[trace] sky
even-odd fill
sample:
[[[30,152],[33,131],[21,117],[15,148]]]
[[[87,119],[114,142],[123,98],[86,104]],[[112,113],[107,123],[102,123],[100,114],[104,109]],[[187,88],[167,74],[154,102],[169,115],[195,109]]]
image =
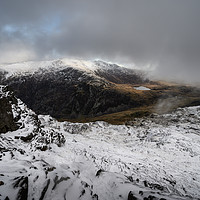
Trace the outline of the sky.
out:
[[[64,57],[76,57],[84,59],[94,59],[98,58],[131,66],[136,66],[141,69],[153,70],[153,72],[157,77],[192,82],[200,82],[200,0],[94,0],[36,0],[32,1],[22,0],[0,0],[0,64],[34,60],[46,60]]]

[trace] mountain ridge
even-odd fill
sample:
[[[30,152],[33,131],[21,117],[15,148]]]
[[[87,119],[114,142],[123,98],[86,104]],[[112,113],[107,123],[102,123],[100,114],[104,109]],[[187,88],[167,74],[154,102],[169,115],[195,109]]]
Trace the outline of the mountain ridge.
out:
[[[124,70],[128,70],[131,71],[131,69],[125,67],[120,65],[109,62],[109,63],[105,61],[97,59],[93,61],[87,60],[78,59],[74,59],[62,58],[64,59],[59,59],[44,61],[30,61],[15,63],[0,65],[0,70],[10,72],[10,74],[19,72],[23,73],[31,73],[36,71],[39,69],[48,69],[55,68],[60,69],[58,68],[64,69],[62,68],[72,67],[72,68],[81,70],[87,72],[93,72],[98,69],[102,69],[103,68],[109,70],[115,68],[120,68]],[[140,71],[136,69],[132,71]]]

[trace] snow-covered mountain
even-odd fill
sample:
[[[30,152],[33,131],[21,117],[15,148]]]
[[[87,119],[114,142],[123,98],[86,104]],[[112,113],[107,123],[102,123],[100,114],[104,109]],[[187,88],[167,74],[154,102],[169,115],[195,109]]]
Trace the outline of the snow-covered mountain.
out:
[[[44,73],[51,72],[49,71],[56,73],[57,71],[61,71],[67,69],[73,69],[81,72],[88,76],[92,76],[96,78],[109,80],[110,78],[113,82],[120,83],[124,82],[125,83],[135,83],[147,81],[147,80],[144,76],[141,71],[137,70],[130,69],[119,65],[99,60],[91,61],[70,59],[64,58],[66,59],[61,59],[49,61],[33,61],[18,63],[3,65],[0,66],[0,70],[2,74],[6,74],[6,78],[15,76],[36,75],[34,74]],[[133,76],[135,76],[135,79],[133,79]]]
[[[101,61],[89,61],[79,60],[61,59],[63,60],[58,60],[38,62],[29,62],[6,65],[0,67],[0,83],[9,85],[18,97],[24,101],[31,109],[40,114],[49,114],[57,118],[76,118],[96,116],[115,111],[120,111],[137,104],[129,95],[117,91],[114,87],[116,83],[144,83],[149,81],[143,77],[141,72],[129,69],[113,64],[108,63]]]
[[[59,60],[47,61],[28,62],[5,65],[0,66],[0,84],[9,86],[17,97],[21,99],[28,107],[38,114],[50,115],[60,121],[67,120],[82,122],[86,117],[86,121],[102,120],[106,120],[111,123],[117,124],[121,124],[131,119],[135,116],[141,116],[148,115],[155,108],[163,102],[168,102],[169,107],[164,105],[165,108],[159,110],[168,111],[173,108],[195,105],[200,105],[200,89],[183,85],[151,81],[145,78],[143,72],[123,67],[119,65],[99,60],[92,61],[65,59],[57,59]],[[107,114],[116,114],[114,116]]]
[[[13,101],[8,101],[11,107],[11,111],[14,123],[17,123],[17,130],[13,130],[0,134],[0,199],[24,199],[41,199],[50,199],[55,200],[59,199],[82,200],[96,199],[101,200],[117,200],[153,199],[157,200],[188,199],[198,199],[200,195],[200,170],[199,166],[200,152],[200,107],[191,107],[179,109],[175,112],[171,114],[159,115],[151,115],[150,117],[137,119],[126,125],[113,125],[103,122],[79,123],[59,122],[47,115],[37,115],[31,110],[20,100],[14,97],[12,93],[5,87],[1,85],[0,99],[16,99]]]

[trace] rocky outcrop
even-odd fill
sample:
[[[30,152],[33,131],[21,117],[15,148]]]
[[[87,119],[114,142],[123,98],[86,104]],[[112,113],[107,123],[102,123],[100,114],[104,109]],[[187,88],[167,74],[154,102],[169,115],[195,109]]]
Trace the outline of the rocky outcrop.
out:
[[[65,139],[63,135],[53,130],[49,130],[43,129],[43,126],[41,125],[41,121],[39,120],[37,115],[31,110],[20,100],[15,97],[12,92],[10,92],[7,86],[2,86],[1,84],[0,89],[0,133],[5,133],[9,131],[14,131],[18,129],[18,128],[27,130],[25,131],[24,131],[23,135],[15,135],[15,139],[19,139],[23,141],[24,142],[29,143],[37,149],[44,151],[48,149],[50,144],[53,143],[60,147],[61,146],[65,143]],[[1,146],[1,142],[0,140],[0,144]]]
[[[9,131],[13,131],[17,129],[18,127],[14,119],[12,109],[12,103],[16,103],[16,99],[11,92],[9,92],[7,87],[3,86],[0,86],[0,133],[4,133]]]

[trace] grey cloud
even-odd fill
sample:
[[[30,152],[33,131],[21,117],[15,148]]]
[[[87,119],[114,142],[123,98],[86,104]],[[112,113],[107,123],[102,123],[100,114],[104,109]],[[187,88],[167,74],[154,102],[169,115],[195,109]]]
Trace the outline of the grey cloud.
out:
[[[137,65],[154,64],[158,66],[154,73],[161,77],[192,81],[198,81],[198,75],[200,72],[200,0],[167,0],[163,1],[159,0],[103,0],[99,1],[93,0],[86,0],[80,1],[76,0],[70,1],[59,0],[55,1],[51,0],[38,0],[32,1],[20,0],[16,1],[6,0],[0,1],[0,35],[0,41],[7,41],[9,36],[13,41],[18,40],[32,49],[35,54],[35,59],[42,59],[56,55],[65,56],[70,55],[94,58],[98,57],[102,57],[108,60],[121,62],[125,56],[131,62]],[[6,25],[12,25],[19,28],[14,32],[6,35],[2,31]],[[52,30],[48,32],[49,27],[55,18],[58,19],[55,23],[55,28],[52,24]]]

